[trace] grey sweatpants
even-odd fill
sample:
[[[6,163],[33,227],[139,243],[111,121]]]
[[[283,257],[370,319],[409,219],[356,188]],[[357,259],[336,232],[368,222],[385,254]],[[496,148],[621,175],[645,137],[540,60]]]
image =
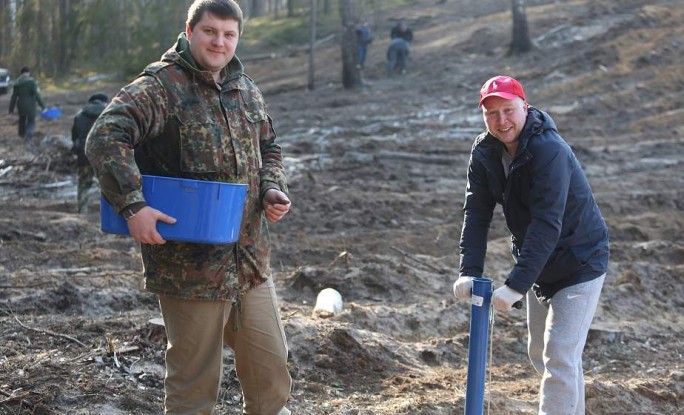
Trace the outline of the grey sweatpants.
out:
[[[540,303],[531,289],[527,294],[528,355],[537,372],[542,376],[540,391],[539,415],[585,415],[584,378],[582,364],[582,355],[590,326],[596,310],[605,277],[605,274],[597,279],[565,288],[556,293],[548,303]]]

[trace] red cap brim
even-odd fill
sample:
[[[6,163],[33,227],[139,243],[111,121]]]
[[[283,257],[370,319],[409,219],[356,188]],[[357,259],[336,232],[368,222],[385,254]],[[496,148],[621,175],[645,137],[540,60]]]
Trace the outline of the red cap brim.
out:
[[[488,98],[494,96],[500,97],[508,100],[512,100],[518,97],[518,95],[506,92],[493,92],[484,96],[480,101],[478,107],[481,107],[484,101]]]

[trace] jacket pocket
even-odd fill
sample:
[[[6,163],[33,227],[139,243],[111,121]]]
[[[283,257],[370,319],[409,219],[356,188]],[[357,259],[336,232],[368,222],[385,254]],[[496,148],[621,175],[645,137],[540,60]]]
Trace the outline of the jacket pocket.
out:
[[[213,173],[220,171],[221,159],[221,129],[219,124],[210,121],[202,122],[185,122],[179,119],[180,145],[180,165],[181,171],[196,173]]]
[[[247,119],[250,123],[258,123],[266,120],[267,116],[263,99],[255,91],[247,90],[240,90],[241,97],[243,102]]]
[[[264,123],[270,121],[263,100],[247,91],[241,91],[242,98],[244,103],[246,123],[244,125],[246,130],[245,133],[251,140],[256,167],[261,169],[262,165],[262,161],[260,145],[262,134],[265,134],[264,129]]]
[[[585,264],[585,263],[578,258],[572,248],[568,247],[563,247],[554,251],[545,265],[537,282],[548,284],[553,284],[572,276],[580,270]]]

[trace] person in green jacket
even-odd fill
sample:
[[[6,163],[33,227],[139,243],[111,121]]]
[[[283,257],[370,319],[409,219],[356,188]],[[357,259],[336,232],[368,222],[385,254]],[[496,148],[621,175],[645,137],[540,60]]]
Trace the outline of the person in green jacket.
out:
[[[27,151],[33,151],[33,135],[35,128],[36,104],[40,105],[42,109],[46,108],[45,104],[42,98],[37,81],[31,76],[29,67],[21,67],[20,74],[13,87],[13,91],[10,102],[9,111],[11,115],[14,111],[15,107],[17,108],[19,117],[18,132],[19,136],[25,139],[26,147]]]

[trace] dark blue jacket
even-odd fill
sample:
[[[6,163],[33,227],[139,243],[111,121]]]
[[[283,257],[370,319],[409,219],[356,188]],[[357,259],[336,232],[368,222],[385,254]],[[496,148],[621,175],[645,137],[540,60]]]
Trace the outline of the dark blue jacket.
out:
[[[506,179],[501,159],[503,144],[486,132],[478,136],[473,146],[467,174],[467,185],[464,207],[464,222],[460,244],[460,275],[482,276],[487,246],[487,236],[496,203],[501,204],[508,228],[512,235],[512,252],[516,262],[506,281],[507,286],[523,294],[533,287],[540,298],[550,298],[560,289],[596,278],[606,272],[609,256],[608,229],[595,201],[587,179],[571,148],[559,134],[551,116],[531,106],[520,137],[517,151]]]
[[[373,39],[369,26],[358,26],[355,31],[357,38],[357,46],[366,46],[371,43],[372,43]]]

